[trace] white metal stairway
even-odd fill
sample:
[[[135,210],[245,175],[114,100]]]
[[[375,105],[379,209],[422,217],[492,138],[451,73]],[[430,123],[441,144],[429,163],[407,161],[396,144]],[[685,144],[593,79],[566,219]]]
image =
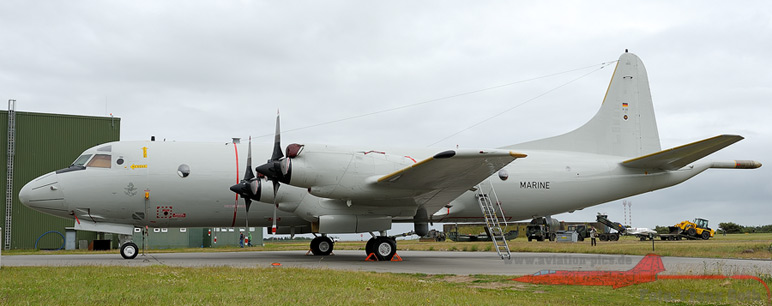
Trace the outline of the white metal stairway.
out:
[[[506,238],[501,226],[502,222],[506,225],[506,221],[499,201],[492,184],[488,181],[485,181],[476,186],[475,195],[477,199],[484,217],[489,234],[499,256],[504,260],[511,260],[511,255]]]

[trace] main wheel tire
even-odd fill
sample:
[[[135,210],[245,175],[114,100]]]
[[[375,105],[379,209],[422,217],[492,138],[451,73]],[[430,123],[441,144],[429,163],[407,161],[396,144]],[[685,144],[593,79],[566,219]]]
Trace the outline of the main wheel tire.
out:
[[[701,235],[701,238],[704,240],[708,240],[710,237],[710,233],[706,230],[704,230]]]
[[[607,241],[609,240],[607,235],[603,234],[602,233],[599,237],[599,240],[602,241]]]
[[[135,259],[138,254],[138,247],[135,243],[131,242],[129,242],[122,245],[120,251],[121,256],[125,259]]]
[[[331,254],[333,250],[334,245],[332,240],[326,236],[320,236],[322,237],[317,237],[312,240],[310,245],[312,253],[319,256],[325,256]]]
[[[550,239],[548,240],[552,241],[556,241],[556,237],[557,237],[555,233],[553,233],[550,235]]]
[[[374,253],[375,253],[375,248],[376,238],[372,238],[368,240],[365,247],[366,255],[369,256]]]
[[[613,234],[610,236],[610,240],[613,241],[618,241],[619,239],[619,235],[617,234]]]
[[[379,261],[390,261],[396,253],[396,242],[394,239],[387,237],[381,237],[376,238],[374,245],[375,249],[374,252],[376,256]]]

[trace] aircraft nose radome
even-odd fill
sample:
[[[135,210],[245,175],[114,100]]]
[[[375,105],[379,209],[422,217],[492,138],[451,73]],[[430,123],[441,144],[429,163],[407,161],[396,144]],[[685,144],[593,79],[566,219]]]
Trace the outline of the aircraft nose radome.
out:
[[[23,186],[19,193],[19,199],[24,205],[29,207],[29,201],[31,197],[31,188],[32,190],[31,183],[33,182],[29,182]]]
[[[35,210],[46,213],[56,215],[66,215],[66,210],[64,206],[64,197],[62,192],[59,187],[56,172],[52,172],[35,179],[23,186],[19,193],[19,200],[26,206]]]

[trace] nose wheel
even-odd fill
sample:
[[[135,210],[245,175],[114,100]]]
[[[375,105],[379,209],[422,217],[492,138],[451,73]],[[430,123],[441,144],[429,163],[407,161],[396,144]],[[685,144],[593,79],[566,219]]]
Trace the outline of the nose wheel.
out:
[[[121,256],[125,259],[134,259],[138,254],[138,247],[135,243],[131,242],[127,242],[129,243],[125,243],[121,246],[120,251]]]

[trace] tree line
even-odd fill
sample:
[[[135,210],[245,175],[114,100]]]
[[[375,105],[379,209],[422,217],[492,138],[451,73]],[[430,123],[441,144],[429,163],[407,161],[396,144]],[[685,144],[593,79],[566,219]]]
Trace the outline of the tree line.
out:
[[[723,230],[730,234],[735,233],[768,233],[772,232],[772,224],[760,226],[742,226],[732,222],[727,222],[723,223],[719,223],[719,227]]]

